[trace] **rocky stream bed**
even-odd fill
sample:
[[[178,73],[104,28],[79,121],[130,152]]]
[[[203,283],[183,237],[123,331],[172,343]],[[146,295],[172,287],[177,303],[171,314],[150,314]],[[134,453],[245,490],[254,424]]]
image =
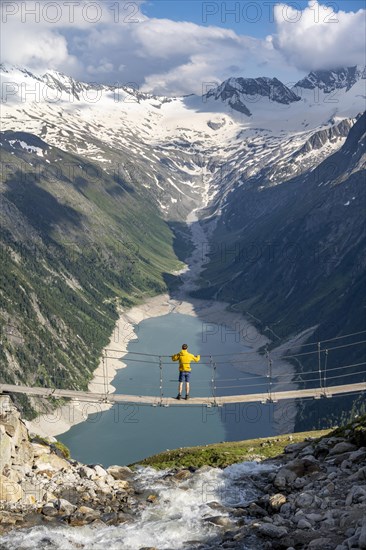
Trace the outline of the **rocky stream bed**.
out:
[[[208,466],[159,470],[143,467],[112,466],[106,469],[99,465],[85,465],[65,457],[62,449],[38,439],[30,439],[27,429],[9,396],[1,396],[0,401],[0,550],[77,548],[94,549],[108,547],[112,550],[169,549],[287,549],[341,550],[366,549],[366,427],[363,419],[357,419],[347,428],[338,430],[325,437],[287,445],[283,453],[274,459],[236,464],[222,470]]]

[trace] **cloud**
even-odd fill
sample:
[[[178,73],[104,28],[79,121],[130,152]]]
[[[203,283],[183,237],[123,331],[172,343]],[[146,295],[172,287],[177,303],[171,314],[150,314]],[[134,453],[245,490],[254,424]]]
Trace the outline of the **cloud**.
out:
[[[152,89],[161,94],[168,94],[175,90],[182,94],[200,93],[207,88],[208,83],[219,83],[232,76],[257,76],[261,65],[271,65],[271,72],[281,71],[282,58],[268,42],[245,36],[240,36],[230,30],[212,27],[203,27],[188,23],[181,35],[179,27],[174,28],[176,24],[170,21],[160,22],[157,27],[158,33],[155,39],[160,41],[155,51],[154,39],[151,35],[155,22],[150,20],[149,28],[142,24],[138,31],[141,45],[145,44],[144,55],[148,55],[147,44],[152,45],[152,50],[155,55],[165,56],[170,47],[170,43],[174,36],[175,41],[179,43],[174,51],[176,59],[172,66],[162,66],[160,70],[147,75],[142,89],[147,91]],[[163,42],[164,48],[160,49]]]
[[[334,11],[331,3],[322,5],[317,1],[311,0],[303,11],[299,11],[288,5],[282,4],[275,6],[274,11],[275,20],[277,27],[277,33],[271,38],[275,49],[279,51],[292,65],[304,71],[324,69],[332,69],[360,64],[365,65],[365,19],[366,9],[355,12]]]
[[[361,26],[364,12],[352,13],[337,12],[338,23],[332,23],[333,14],[312,1],[303,13],[283,4],[275,7],[276,34],[262,39],[237,34],[234,30],[212,26],[204,26],[189,22],[178,22],[167,19],[147,18],[141,11],[142,2],[120,2],[80,0],[76,2],[50,2],[46,0],[28,2],[10,2],[0,4],[3,23],[2,27],[1,48],[3,61],[26,67],[36,72],[56,69],[83,81],[136,86],[153,93],[169,95],[200,93],[207,83],[218,83],[232,76],[276,76],[286,83],[294,82],[303,76],[304,69],[333,68],[335,64],[352,65],[360,62],[363,49],[363,35]],[[15,13],[9,13],[9,5],[19,7]],[[316,9],[319,13],[319,22],[315,24]]]

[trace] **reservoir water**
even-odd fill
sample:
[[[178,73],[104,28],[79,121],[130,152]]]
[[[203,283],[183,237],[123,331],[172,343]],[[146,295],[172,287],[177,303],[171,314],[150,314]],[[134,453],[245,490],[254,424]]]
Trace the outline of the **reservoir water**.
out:
[[[154,407],[149,405],[117,404],[107,411],[100,412],[95,404],[95,413],[90,415],[85,422],[74,426],[57,438],[69,447],[74,458],[86,463],[100,463],[106,467],[112,464],[127,465],[167,449],[268,436],[276,434],[273,416],[273,405],[256,403],[233,404],[222,407],[191,406],[188,402],[178,406]],[[234,333],[203,330],[202,322],[198,318],[178,313],[170,314],[145,320],[136,327],[137,339],[130,342],[128,348],[129,354],[122,359],[128,366],[119,370],[113,382],[116,392],[135,395],[160,395],[160,374],[159,359],[136,355],[140,353],[170,355],[179,352],[183,343],[188,343],[190,352],[204,356],[212,356],[216,363],[216,395],[231,395],[242,393],[266,392],[266,377],[246,373],[239,354],[248,351]],[[212,368],[209,357],[203,357],[199,363],[192,363],[191,386],[191,396],[212,396]],[[178,384],[178,365],[169,358],[163,358],[163,396],[176,397]],[[230,363],[231,357],[223,354],[236,354],[234,364]]]

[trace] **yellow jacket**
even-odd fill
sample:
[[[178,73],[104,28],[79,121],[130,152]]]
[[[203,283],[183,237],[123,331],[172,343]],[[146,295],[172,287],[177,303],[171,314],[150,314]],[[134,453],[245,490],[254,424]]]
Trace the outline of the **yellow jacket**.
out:
[[[196,362],[200,361],[200,355],[195,356],[187,351],[188,350],[181,350],[180,352],[172,356],[172,360],[174,361],[178,361],[179,359],[179,371],[186,372],[190,372],[191,370],[190,364],[192,361]]]

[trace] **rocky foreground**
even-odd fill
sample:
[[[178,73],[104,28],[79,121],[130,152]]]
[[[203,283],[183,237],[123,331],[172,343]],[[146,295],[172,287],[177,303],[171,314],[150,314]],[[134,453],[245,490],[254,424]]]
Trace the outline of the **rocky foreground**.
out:
[[[208,502],[211,512],[204,520],[213,527],[210,542],[192,541],[183,546],[187,549],[211,550],[220,548],[231,549],[312,549],[333,550],[366,549],[366,426],[363,418],[344,429],[340,429],[325,437],[288,445],[283,454],[269,461],[275,468],[271,471],[246,475],[244,484],[251,484],[256,495],[248,503],[228,507],[217,501]],[[38,439],[31,441],[26,427],[9,397],[1,396],[0,402],[0,536],[16,528],[27,528],[37,525],[79,526],[92,524],[95,528],[136,522],[143,511],[159,504],[159,493],[151,493],[138,485],[134,471],[127,467],[115,466],[105,469],[98,465],[85,465],[65,457],[63,451]],[[164,470],[164,481],[167,486],[184,486],[203,469],[191,468]]]

